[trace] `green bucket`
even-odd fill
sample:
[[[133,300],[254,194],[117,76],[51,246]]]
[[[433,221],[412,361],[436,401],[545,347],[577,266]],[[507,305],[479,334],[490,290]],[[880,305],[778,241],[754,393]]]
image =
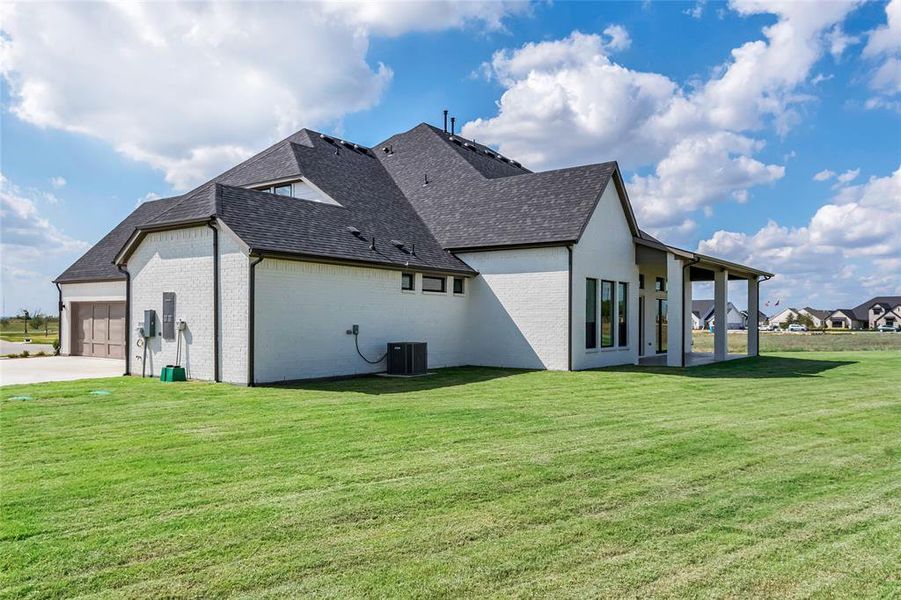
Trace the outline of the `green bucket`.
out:
[[[165,382],[171,382],[186,381],[186,375],[184,367],[168,365],[161,370],[160,381]]]

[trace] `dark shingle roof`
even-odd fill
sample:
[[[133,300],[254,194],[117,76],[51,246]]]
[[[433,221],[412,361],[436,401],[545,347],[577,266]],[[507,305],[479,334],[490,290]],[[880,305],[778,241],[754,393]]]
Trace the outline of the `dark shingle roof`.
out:
[[[134,211],[76,261],[54,281],[60,283],[68,282],[112,280],[124,279],[124,275],[120,272],[112,262],[119,251],[134,231],[135,227],[148,221],[180,202],[181,197],[169,198],[145,202],[137,207]]]
[[[475,273],[448,250],[478,247],[573,242],[578,240],[601,195],[618,168],[613,162],[535,173],[485,147],[423,124],[378,145],[373,151],[308,130],[299,131],[186,194],[139,208],[59,279],[121,279],[111,262],[138,226],[144,229],[220,218],[253,249],[291,254],[431,269]],[[302,176],[341,205],[337,206],[248,190],[245,186]],[[407,254],[392,244],[393,239],[415,247],[415,255]],[[348,226],[360,230],[365,241],[348,233]],[[626,206],[633,232],[637,234],[630,209]],[[375,237],[375,251],[369,249],[371,237]]]
[[[869,311],[872,306],[879,304],[888,310],[892,310],[896,306],[901,305],[901,296],[877,296],[861,304],[850,310],[858,320],[865,321],[869,321]]]
[[[692,312],[702,320],[706,319],[714,309],[714,300],[708,299],[701,300],[692,300]]]
[[[445,248],[462,249],[476,247],[576,241],[616,168],[613,162],[536,173],[504,164],[504,175],[499,168],[486,177],[485,160],[497,161],[463,148],[452,142],[441,130],[422,124],[379,145],[392,149],[392,153],[377,151],[379,159],[416,210]]]

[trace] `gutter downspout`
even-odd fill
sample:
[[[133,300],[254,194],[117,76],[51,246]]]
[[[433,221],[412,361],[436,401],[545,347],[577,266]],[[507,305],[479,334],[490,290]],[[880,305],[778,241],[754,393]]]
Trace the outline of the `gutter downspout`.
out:
[[[59,354],[61,354],[62,342],[62,322],[61,318],[64,307],[62,296],[61,285],[57,282],[53,282],[58,291],[58,325],[59,347]]]
[[[693,265],[698,263],[701,259],[696,257],[682,267],[682,283],[681,287],[682,291],[682,300],[679,305],[682,305],[682,315],[684,319],[685,311],[684,301],[685,295],[686,270]],[[683,322],[680,334],[680,345],[681,353],[680,368],[685,368],[685,352],[684,348],[685,330],[686,323]]]
[[[572,245],[567,245],[568,255],[568,328],[567,332],[568,354],[568,371],[573,371],[572,325],[573,293],[573,249]]]
[[[214,327],[213,331],[214,371],[214,382],[220,382],[220,366],[219,313],[220,295],[219,272],[219,250],[218,229],[214,226],[215,217],[206,224],[213,231],[213,323]]]
[[[126,279],[125,317],[125,369],[124,376],[130,375],[130,358],[131,346],[130,348],[131,334],[130,320],[131,314],[131,279],[130,274],[127,269],[120,265],[116,265],[118,270],[125,275]]]
[[[255,319],[255,268],[265,258],[262,254],[250,261],[249,270],[249,283],[248,287],[249,291],[248,300],[248,350],[247,383],[248,387],[254,387],[254,357]]]

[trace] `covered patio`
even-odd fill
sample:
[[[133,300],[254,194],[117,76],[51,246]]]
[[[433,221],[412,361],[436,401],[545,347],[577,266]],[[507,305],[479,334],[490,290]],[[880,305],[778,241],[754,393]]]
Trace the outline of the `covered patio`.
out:
[[[770,273],[743,265],[665,245],[646,235],[636,239],[636,261],[639,271],[639,365],[653,366],[689,367],[759,355],[759,333],[757,319],[759,311],[759,284],[774,276]],[[714,352],[692,352],[692,282],[713,282],[714,296]],[[738,280],[747,281],[747,310],[749,317],[747,329],[747,354],[729,354],[728,349],[728,327],[717,325],[727,323],[729,300],[728,282]]]

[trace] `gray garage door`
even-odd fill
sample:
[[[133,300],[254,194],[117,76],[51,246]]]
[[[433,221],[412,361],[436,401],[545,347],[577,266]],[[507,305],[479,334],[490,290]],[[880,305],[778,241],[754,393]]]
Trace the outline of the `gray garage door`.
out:
[[[106,303],[73,303],[73,335],[72,353],[77,355],[124,359],[125,327],[125,302],[119,302]]]

